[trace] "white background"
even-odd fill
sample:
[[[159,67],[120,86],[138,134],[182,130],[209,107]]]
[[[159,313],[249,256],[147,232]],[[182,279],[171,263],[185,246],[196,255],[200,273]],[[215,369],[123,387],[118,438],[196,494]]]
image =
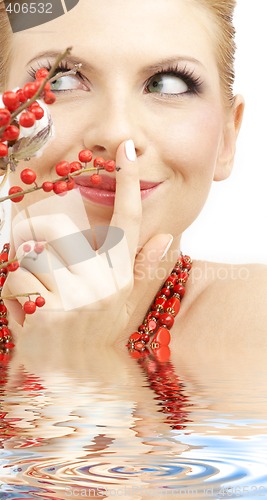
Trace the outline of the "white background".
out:
[[[235,89],[236,93],[241,93],[245,97],[246,105],[244,120],[238,142],[235,166],[231,177],[226,181],[214,183],[207,203],[203,211],[197,220],[186,232],[183,237],[182,250],[195,258],[228,262],[262,262],[267,263],[267,247],[266,226],[267,204],[267,163],[266,159],[267,133],[266,121],[267,115],[267,65],[266,58],[267,38],[266,15],[267,11],[266,0],[237,0],[235,23],[237,31],[236,80]],[[1,243],[8,240],[8,223],[0,235]]]
[[[267,205],[267,162],[266,158],[267,138],[267,129],[266,125],[267,113],[267,60],[266,56],[267,42],[267,28],[266,24],[267,0],[237,0],[237,5],[235,18],[237,51],[236,58],[236,76],[235,93],[240,93],[245,97],[246,107],[242,128],[238,139],[236,159],[234,169],[231,176],[228,180],[213,184],[207,204],[199,217],[184,235],[182,249],[195,257],[210,260],[228,262],[260,262],[267,263],[267,232],[266,227]]]

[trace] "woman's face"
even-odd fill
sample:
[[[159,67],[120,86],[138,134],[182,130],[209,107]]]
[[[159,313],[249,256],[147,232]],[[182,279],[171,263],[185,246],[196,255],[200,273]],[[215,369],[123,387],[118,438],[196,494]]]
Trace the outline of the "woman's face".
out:
[[[50,109],[57,134],[40,158],[33,159],[30,166],[38,172],[38,184],[55,177],[54,166],[60,160],[74,161],[81,149],[88,148],[97,156],[114,159],[119,145],[123,140],[134,139],[138,159],[132,168],[138,168],[140,181],[160,183],[142,202],[143,210],[143,221],[140,238],[141,244],[157,232],[166,232],[178,235],[194,220],[203,205],[213,178],[221,179],[228,174],[228,159],[236,136],[232,131],[233,111],[226,110],[223,103],[216,57],[216,49],[212,31],[216,28],[206,10],[186,0],[80,0],[75,8],[61,17],[46,24],[13,35],[13,55],[9,77],[9,89],[23,85],[30,80],[29,71],[54,64],[55,56],[69,46],[73,47],[71,55],[65,66],[69,69],[76,63],[83,63],[79,75],[62,77],[56,84],[57,101]],[[96,224],[108,225],[114,208],[83,198],[91,225]],[[25,197],[25,202],[30,203],[42,196],[39,191],[32,197]],[[13,175],[11,179],[12,184],[20,183]]]

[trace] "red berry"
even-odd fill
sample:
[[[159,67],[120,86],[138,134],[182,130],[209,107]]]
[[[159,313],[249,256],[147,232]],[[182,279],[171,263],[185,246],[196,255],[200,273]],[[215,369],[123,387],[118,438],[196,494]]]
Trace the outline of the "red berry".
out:
[[[93,156],[91,151],[87,149],[85,150],[80,151],[78,157],[80,162],[87,163],[91,161]]]
[[[40,120],[44,115],[44,111],[42,107],[40,106],[38,106],[34,105],[36,106],[32,107],[31,111],[34,115],[36,119],[36,120]]]
[[[35,301],[36,306],[39,307],[43,307],[45,304],[45,300],[42,296],[38,296]]]
[[[56,181],[53,185],[53,189],[54,193],[59,195],[65,193],[68,189],[67,182],[65,181]]]
[[[8,147],[4,144],[0,142],[0,157],[4,157],[8,155]]]
[[[15,110],[17,108],[20,103],[18,95],[17,96],[16,92],[8,91],[2,95],[2,100],[5,106],[11,111]]]
[[[100,184],[102,181],[102,180],[101,176],[97,174],[93,174],[90,178],[93,185],[94,184],[96,186]]]
[[[44,95],[44,102],[49,105],[49,104],[53,104],[56,100],[56,97],[53,92],[49,91],[46,91]]]
[[[36,79],[45,78],[48,76],[49,72],[46,68],[41,68],[36,71],[35,76]]]
[[[9,272],[13,272],[17,270],[19,267],[19,262],[17,261],[13,261],[15,262],[11,262],[7,267],[7,268]]]
[[[53,189],[54,184],[51,182],[46,181],[46,183],[45,181],[42,185],[42,188],[44,192],[51,192]]]
[[[25,253],[29,253],[32,249],[31,245],[29,244],[24,244],[23,246],[23,250]]]
[[[19,122],[22,127],[29,128],[33,126],[36,120],[36,118],[34,114],[30,111],[24,111],[21,115],[19,119]]]
[[[71,162],[70,165],[70,173],[73,173],[74,172],[82,169],[82,166],[80,162],[76,161],[77,162]]]
[[[95,158],[94,163],[94,167],[97,168],[103,168],[105,164],[105,160],[103,158],[99,157],[97,158]]]
[[[56,172],[59,176],[65,176],[69,174],[70,172],[70,167],[69,162],[65,161],[61,161],[55,166]]]
[[[39,101],[35,101],[27,108],[29,111],[33,111],[33,108],[38,106],[38,107],[41,105],[37,102]]]
[[[75,183],[73,179],[73,178],[70,177],[67,182],[67,188],[69,192],[71,190],[74,189],[75,185]]]
[[[34,249],[35,253],[40,254],[44,251],[44,244],[39,242],[37,242],[36,244],[35,242]]]
[[[17,126],[13,125],[9,125],[5,130],[3,135],[4,139],[4,140],[12,142],[12,141],[16,140],[19,136],[20,132]]]
[[[26,97],[28,98],[32,98],[36,93],[36,87],[35,82],[31,82],[24,85],[23,91]]]
[[[107,172],[111,172],[115,171],[116,165],[115,161],[111,160],[104,162],[104,168]]]
[[[18,97],[20,102],[23,103],[27,101],[27,97],[25,95],[24,91],[22,89],[18,89],[16,92],[16,93]]]
[[[35,302],[34,302],[30,300],[26,301],[23,307],[25,313],[28,314],[33,314],[36,310],[36,306]]]
[[[21,187],[17,186],[13,186],[9,189],[8,194],[10,195],[14,195],[12,194],[18,193],[24,190]],[[19,196],[19,195],[11,199],[11,201],[16,203],[22,201],[24,197],[24,195]]]
[[[5,108],[1,108],[0,111],[0,127],[6,126],[10,123],[11,119],[11,114],[9,110]]]
[[[36,89],[36,90],[40,90],[39,89],[43,83],[44,82],[44,78],[40,78],[35,81]],[[50,83],[48,82],[46,82],[44,88],[44,90],[45,92],[50,91],[51,87]]]
[[[25,169],[21,172],[20,177],[21,179],[24,183],[29,185],[35,182],[36,178],[36,173],[32,170],[28,168],[26,169]]]

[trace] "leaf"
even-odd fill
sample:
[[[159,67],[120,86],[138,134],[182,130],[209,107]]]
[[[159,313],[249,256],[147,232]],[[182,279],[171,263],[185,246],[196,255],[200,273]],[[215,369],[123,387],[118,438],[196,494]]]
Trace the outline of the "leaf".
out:
[[[11,157],[15,160],[23,160],[28,159],[36,155],[45,145],[52,136],[53,134],[52,120],[49,114],[48,119],[48,124],[34,135],[27,137],[22,137],[21,139],[17,140],[12,149]]]

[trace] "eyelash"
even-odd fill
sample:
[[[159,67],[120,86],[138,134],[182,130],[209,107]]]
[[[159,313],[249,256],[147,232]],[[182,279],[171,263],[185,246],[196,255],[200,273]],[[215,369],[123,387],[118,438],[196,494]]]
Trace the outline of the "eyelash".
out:
[[[145,89],[154,77],[155,78],[159,75],[166,75],[175,76],[179,78],[185,82],[189,89],[185,94],[199,94],[203,85],[202,79],[194,74],[194,70],[189,70],[186,66],[182,68],[178,65],[174,65],[160,70],[147,80]],[[54,75],[55,77],[57,73],[63,72],[62,73],[69,71],[74,68],[66,61],[62,61],[55,70]],[[46,65],[43,64],[36,67],[31,66],[28,71],[28,73],[34,80],[36,71],[41,67],[45,67],[49,71],[51,70],[52,66],[51,62],[47,60]],[[81,81],[86,81],[86,78],[77,70],[76,74]],[[178,97],[182,94],[166,94],[171,97],[176,96]],[[70,92],[73,90],[62,90],[59,92]],[[158,95],[166,95],[163,93]]]
[[[30,76],[34,79],[35,78],[35,74],[38,69],[43,67],[49,71],[51,70],[52,66],[51,62],[47,60],[46,64],[40,64],[36,67],[31,66],[27,71]],[[59,73],[63,73],[69,71],[73,69],[73,66],[69,65],[67,61],[61,61],[55,70],[53,76],[55,76]],[[81,71],[76,71],[76,76],[78,76],[81,81],[86,81],[86,78],[79,72]],[[62,90],[59,92],[70,92],[73,90],[69,89],[71,90]],[[57,90],[53,90],[54,93]]]
[[[146,84],[146,88],[153,78],[157,77],[159,75],[166,75],[175,76],[179,78],[185,82],[189,90],[185,94],[199,94],[203,85],[203,80],[199,77],[194,74],[194,70],[190,70],[185,67],[181,68],[178,64],[174,66],[170,66],[166,68],[160,70],[147,80]],[[182,94],[165,94],[171,97],[175,96],[180,97]],[[158,95],[165,95],[164,93],[160,94]]]

